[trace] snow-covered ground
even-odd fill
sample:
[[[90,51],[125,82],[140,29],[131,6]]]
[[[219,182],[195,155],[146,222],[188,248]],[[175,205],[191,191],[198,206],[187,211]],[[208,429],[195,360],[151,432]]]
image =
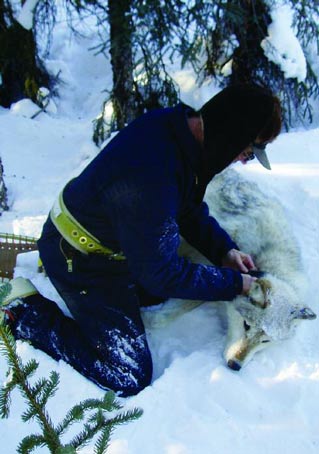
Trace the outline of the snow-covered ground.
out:
[[[110,454],[270,454],[317,454],[319,449],[319,319],[301,324],[294,338],[260,352],[241,372],[234,372],[225,367],[222,355],[225,339],[225,324],[217,305],[206,303],[165,326],[149,329],[148,336],[154,361],[154,379],[152,385],[136,396],[122,401],[126,409],[136,405],[144,410],[144,414],[138,421],[116,429],[109,450]],[[60,70],[65,82],[60,91],[61,95],[50,115],[42,113],[32,120],[30,116],[38,109],[28,101],[23,101],[8,109],[0,109],[1,153],[9,195],[10,210],[0,217],[0,231],[39,236],[43,222],[58,192],[69,179],[80,171],[98,151],[92,142],[92,120],[99,112],[104,96],[102,92],[111,80],[109,65],[101,56],[95,57],[87,50],[93,42],[70,39],[62,26],[57,32],[48,66],[54,73]],[[269,148],[269,156],[273,169],[270,173],[254,162],[244,166],[237,164],[235,168],[247,178],[256,182],[265,193],[279,199],[283,205],[301,248],[304,267],[309,280],[309,289],[306,303],[319,314],[319,128],[282,134]],[[47,376],[50,369],[59,372],[61,382],[58,393],[48,404],[54,422],[60,421],[71,406],[82,399],[104,395],[102,391],[63,362],[57,363],[43,353],[20,341],[17,349],[25,363],[29,358],[36,358],[41,363],[36,377]],[[23,424],[20,416],[26,405],[19,393],[14,393],[10,418],[0,421],[1,454],[14,454],[18,443],[25,435],[38,432],[37,423]],[[48,280],[37,272],[37,252],[20,255],[15,275],[29,276],[43,294],[62,304]],[[175,75],[181,86],[183,101],[198,107],[217,90],[208,85],[196,90],[195,78],[190,71],[176,70]],[[5,380],[6,363],[0,357],[0,381]],[[82,453],[93,453],[92,445],[83,449]],[[48,452],[45,448],[35,452]]]

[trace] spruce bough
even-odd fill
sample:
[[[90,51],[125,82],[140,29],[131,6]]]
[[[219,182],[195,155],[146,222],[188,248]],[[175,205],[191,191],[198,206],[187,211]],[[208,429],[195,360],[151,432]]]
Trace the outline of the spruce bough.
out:
[[[110,438],[116,426],[138,419],[142,414],[142,410],[137,408],[119,413],[123,406],[116,399],[115,393],[111,391],[107,392],[102,399],[87,399],[73,406],[59,424],[54,425],[46,408],[47,401],[56,393],[59,383],[59,373],[51,371],[49,378],[40,378],[32,385],[28,379],[33,376],[37,369],[39,364],[33,359],[24,365],[16,350],[16,342],[8,327],[0,322],[0,351],[6,359],[8,364],[7,379],[0,391],[0,417],[9,418],[12,391],[17,388],[25,399],[28,407],[22,414],[22,420],[25,422],[36,419],[42,432],[24,437],[17,447],[17,452],[21,454],[28,454],[38,447],[47,446],[50,452],[56,454],[73,454],[86,445],[96,436],[93,454],[102,454],[106,452],[110,442]],[[61,438],[73,423],[82,423],[83,427],[80,432],[71,439],[67,444],[63,444]],[[2,284],[0,288],[0,307],[2,301],[10,291],[10,284]],[[109,417],[108,413],[117,411]]]

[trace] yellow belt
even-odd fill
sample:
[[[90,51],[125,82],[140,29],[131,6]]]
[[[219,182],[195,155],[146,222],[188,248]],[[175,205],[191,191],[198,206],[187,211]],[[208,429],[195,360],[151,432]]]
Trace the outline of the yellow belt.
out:
[[[85,254],[93,253],[106,255],[109,259],[118,260],[125,260],[125,257],[122,252],[116,253],[111,250],[100,243],[100,241],[84,228],[73,216],[68,210],[63,201],[63,190],[50,211],[50,217],[53,223],[63,238],[76,249]]]

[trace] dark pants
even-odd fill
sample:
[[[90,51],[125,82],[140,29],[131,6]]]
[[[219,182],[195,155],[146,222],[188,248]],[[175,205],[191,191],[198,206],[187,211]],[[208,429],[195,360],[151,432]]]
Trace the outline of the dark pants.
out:
[[[153,300],[133,282],[126,261],[111,261],[104,256],[94,255],[86,256],[70,247],[59,235],[50,221],[47,221],[39,245],[40,255],[47,274],[69,309],[73,318],[67,317],[56,304],[39,295],[28,297],[20,309],[13,331],[16,338],[29,340],[31,344],[45,352],[57,360],[62,359],[86,377],[105,389],[112,389],[122,396],[135,395],[152,381],[152,362],[140,313],[140,306],[161,302],[155,298]],[[72,272],[68,271],[66,258],[72,259]]]

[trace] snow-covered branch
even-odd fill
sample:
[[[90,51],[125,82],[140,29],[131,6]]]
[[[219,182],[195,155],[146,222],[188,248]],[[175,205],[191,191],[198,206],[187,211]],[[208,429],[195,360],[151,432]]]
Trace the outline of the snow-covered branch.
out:
[[[23,6],[17,19],[17,20],[21,25],[23,27],[28,30],[32,29],[34,12],[37,4],[38,4],[39,0],[26,0]]]
[[[299,82],[303,82],[307,75],[307,66],[304,54],[300,44],[293,29],[293,12],[290,6],[281,2],[279,2],[274,4],[271,13],[272,21],[268,28],[268,35],[261,43],[261,45],[267,58],[271,61],[279,66],[285,75],[286,78],[296,78]]]

